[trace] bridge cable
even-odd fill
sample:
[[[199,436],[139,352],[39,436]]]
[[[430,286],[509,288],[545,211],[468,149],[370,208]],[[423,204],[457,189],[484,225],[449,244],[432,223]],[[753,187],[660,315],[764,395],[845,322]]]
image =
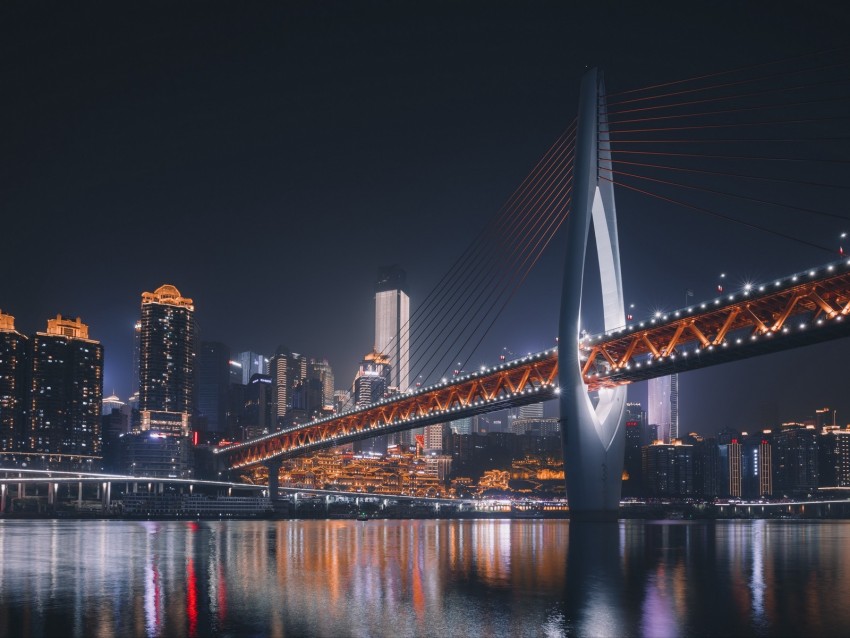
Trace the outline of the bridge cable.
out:
[[[781,64],[812,57],[837,53],[846,51],[848,47],[842,46],[780,59],[766,62],[759,63],[711,73],[699,75],[651,85],[615,92],[609,92],[607,97],[612,97],[660,88],[726,75],[777,64]]]
[[[784,208],[796,212],[809,213],[817,215],[850,222],[850,218],[839,214],[820,210],[796,206],[768,200],[738,194],[730,193],[700,186],[683,184],[667,180],[645,176],[633,173],[605,168],[600,166],[598,169],[606,171],[614,175],[620,175],[672,186],[679,188],[694,190],[747,201]]]
[[[793,241],[834,254],[833,250],[818,244],[755,224],[727,216],[705,208],[656,194],[619,181],[616,181],[600,175],[599,178],[612,183],[637,192],[671,203],[690,208],[699,212],[716,217],[751,228],[775,235]]]
[[[486,284],[479,287],[478,295],[468,300],[470,305],[474,305],[484,292],[490,292],[493,287],[493,283],[497,276],[502,273],[496,288],[503,282],[506,275],[521,256],[535,236],[540,223],[541,215],[546,214],[552,204],[545,208],[537,207],[541,199],[546,196],[543,206],[551,200],[556,188],[559,194],[567,189],[571,180],[569,176],[571,169],[551,184],[525,211],[523,216],[527,218],[530,212],[535,214],[524,224],[523,229],[531,228],[531,234],[525,230],[520,234],[520,243],[516,244],[508,255],[508,259],[500,263],[500,269],[492,272]],[[430,349],[431,354],[422,366],[423,369],[442,351],[448,338],[447,336],[435,349],[433,342]],[[445,331],[465,318],[464,314],[457,314],[454,321],[450,320],[444,325],[437,337],[441,336]],[[438,360],[442,360],[448,354],[442,354]],[[472,320],[477,316],[478,311],[472,314]]]
[[[565,186],[558,194],[556,199],[547,206],[548,213],[542,221],[542,225],[534,233],[530,238],[533,242],[536,238],[536,242],[533,246],[529,242],[513,261],[511,270],[504,272],[497,286],[498,292],[493,297],[494,301],[484,313],[478,324],[473,324],[473,329],[470,333],[470,337],[475,333],[510,285],[523,270],[529,259],[535,255],[535,251],[541,242],[551,231],[552,226],[557,220],[564,206],[564,200],[569,204],[572,187],[570,178],[570,184]],[[466,328],[456,334],[455,338],[448,348],[452,353],[454,347],[466,331]],[[475,319],[479,313],[480,309],[470,318]],[[522,257],[522,260],[517,271],[516,265]],[[505,277],[510,274],[510,279],[505,283]],[[458,353],[462,354],[464,345]],[[481,291],[475,301],[481,297]],[[532,263],[536,263],[538,255]],[[436,367],[429,374],[435,371]]]
[[[450,301],[450,305],[444,303],[443,308],[449,308],[439,314],[439,319],[436,324],[432,324],[428,334],[421,338],[413,350],[414,354],[426,344],[435,330],[439,328],[440,324],[451,320],[458,302],[463,299],[470,288],[474,285],[478,285],[488,270],[482,266],[497,259],[498,255],[493,252],[485,255],[485,259],[478,261],[474,276],[468,277],[466,286],[458,290]],[[524,205],[522,215],[516,216],[510,222],[507,230],[512,231],[520,224],[526,227],[533,221],[533,217],[529,218],[528,214],[532,210],[528,205]],[[551,177],[547,175],[544,181],[537,185],[533,194],[539,192],[546,192]],[[539,200],[542,195],[538,195],[535,203]],[[419,360],[416,364],[418,367]]]
[[[608,101],[607,106],[618,106],[624,104],[663,99],[663,98],[713,90],[727,87],[751,84],[778,77],[783,79],[791,75],[813,71],[821,71],[845,66],[850,64],[849,61],[830,65],[785,71],[758,77],[745,79],[693,88],[684,89],[677,91],[634,98],[626,100]]]
[[[771,94],[808,89],[812,87],[828,85],[834,86],[839,82],[847,80],[849,78],[840,78],[837,83],[834,79],[823,80],[815,82],[787,87],[764,89],[758,91],[692,100],[662,105],[655,105],[626,109],[609,111],[609,114],[615,116],[625,114],[668,109],[678,108],[700,104],[712,103]]]
[[[575,119],[569,127],[562,133],[544,154],[532,170],[515,190],[502,206],[497,214],[494,222],[482,229],[457,260],[453,263],[440,280],[431,290],[419,306],[401,328],[401,334],[410,334],[409,330],[412,326],[413,321],[420,319],[432,308],[431,300],[447,289],[443,284],[457,275],[465,264],[480,248],[488,233],[492,232],[492,224],[499,224],[505,216],[507,211],[516,200],[528,187],[529,181],[535,178],[542,166],[548,163],[554,154],[558,152],[563,143],[572,133],[575,127]],[[395,334],[386,347],[391,347],[396,339]]]

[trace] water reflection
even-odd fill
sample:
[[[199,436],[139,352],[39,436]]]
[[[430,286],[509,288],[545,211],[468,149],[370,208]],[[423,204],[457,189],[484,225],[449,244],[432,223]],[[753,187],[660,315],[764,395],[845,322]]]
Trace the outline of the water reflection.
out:
[[[0,635],[151,636],[266,635],[372,636],[376,635],[651,636],[737,634],[774,635],[842,635],[850,620],[845,601],[850,593],[849,522],[728,521],[713,523],[659,523],[569,524],[564,521],[314,521],[232,522],[4,521],[0,523]]]

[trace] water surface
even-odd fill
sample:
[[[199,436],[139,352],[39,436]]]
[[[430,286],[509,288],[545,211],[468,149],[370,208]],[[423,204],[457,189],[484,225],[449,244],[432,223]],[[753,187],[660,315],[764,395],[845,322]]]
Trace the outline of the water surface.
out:
[[[189,522],[67,521],[0,521],[0,635],[43,636],[510,636],[849,635],[850,625],[850,521],[726,521],[693,523],[625,521],[611,525],[575,524],[560,520],[264,521]]]

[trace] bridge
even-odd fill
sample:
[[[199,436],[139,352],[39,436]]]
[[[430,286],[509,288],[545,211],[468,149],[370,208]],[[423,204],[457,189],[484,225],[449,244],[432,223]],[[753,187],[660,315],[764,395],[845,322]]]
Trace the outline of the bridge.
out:
[[[614,189],[615,184],[647,194],[652,193],[623,182],[623,176],[642,177],[617,169],[617,163],[710,174],[711,170],[630,162],[634,150],[620,150],[611,140],[612,128],[604,81],[595,68],[583,76],[577,117],[514,194],[494,226],[494,234],[523,236],[519,244],[506,250],[505,266],[489,277],[477,274],[488,266],[478,247],[457,262],[478,279],[466,284],[446,284],[437,294],[457,301],[444,303],[435,313],[454,316],[459,299],[471,298],[472,305],[487,297],[485,283],[507,281],[508,302],[561,225],[565,223],[567,252],[561,297],[558,347],[455,376],[355,409],[215,450],[222,468],[237,470],[260,464],[269,467],[272,492],[277,492],[277,473],[281,460],[364,439],[559,397],[568,493],[572,515],[611,519],[619,506],[623,462],[626,386],[630,383],[850,336],[850,260],[842,259],[779,278],[744,286],[739,290],[634,323],[625,311]],[[601,287],[603,333],[584,337],[580,328],[589,228],[593,227]],[[822,246],[691,204],[691,209],[828,250]],[[447,348],[455,347],[467,328],[460,323],[439,325],[431,322],[428,333],[457,333]],[[642,103],[613,112],[623,114],[669,107],[645,105],[641,97],[622,100],[618,104]],[[746,197],[742,199],[820,214],[820,211]],[[638,122],[664,119],[651,116],[620,121]],[[725,98],[696,99],[685,104],[708,103]],[[642,178],[684,188],[698,188],[651,178]],[[686,130],[698,127],[676,126],[651,131]],[[763,176],[743,175],[747,179],[783,181]],[[661,96],[705,90],[690,89]],[[682,203],[665,196],[656,196],[669,202]],[[473,338],[469,333],[460,349]],[[433,355],[421,365],[426,369]],[[822,213],[840,219],[844,216]]]

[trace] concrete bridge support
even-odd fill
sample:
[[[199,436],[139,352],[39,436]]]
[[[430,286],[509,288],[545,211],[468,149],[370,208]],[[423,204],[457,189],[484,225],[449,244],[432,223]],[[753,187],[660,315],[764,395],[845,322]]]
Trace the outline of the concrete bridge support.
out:
[[[282,459],[275,458],[267,461],[264,464],[268,471],[268,482],[270,499],[274,501],[280,499],[279,494],[279,473],[283,463]]]
[[[567,489],[571,519],[616,519],[618,514],[625,442],[623,424],[626,396],[626,386],[599,389],[597,397],[590,397],[583,379],[578,343],[582,324],[582,293],[587,244],[591,222],[593,223],[602,291],[604,331],[625,325],[624,298],[619,253],[613,184],[599,178],[599,168],[611,168],[604,85],[601,74],[593,68],[582,79],[577,128],[572,205],[567,221],[567,253],[562,294],[559,333],[559,377],[561,422]]]

